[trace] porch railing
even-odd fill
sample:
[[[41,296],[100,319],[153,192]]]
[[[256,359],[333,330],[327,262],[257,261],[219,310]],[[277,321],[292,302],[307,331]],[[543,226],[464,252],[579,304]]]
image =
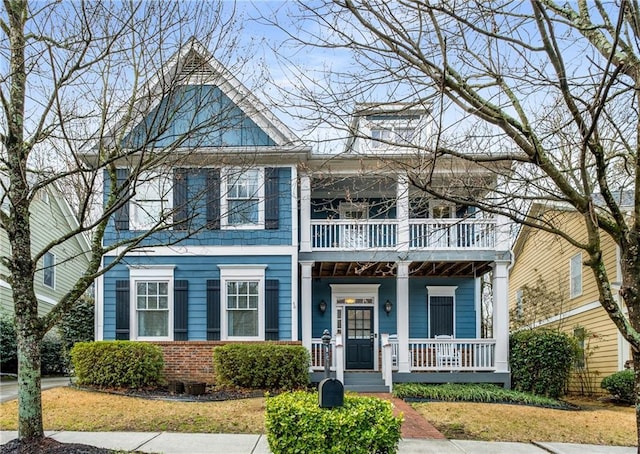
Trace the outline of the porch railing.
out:
[[[325,362],[324,349],[324,345],[320,338],[313,338],[311,345],[311,369],[315,371],[324,371]],[[329,353],[330,359],[330,370],[335,370],[335,340],[331,340]]]
[[[313,250],[363,250],[367,249],[386,250],[394,250],[399,246],[398,241],[399,219],[338,220],[321,220],[313,219],[311,223],[311,238]],[[495,248],[496,222],[492,219],[409,219],[409,248],[413,250],[434,249],[491,249]]]
[[[495,339],[449,339],[445,340],[435,339],[409,339],[409,358],[411,371],[495,371]]]

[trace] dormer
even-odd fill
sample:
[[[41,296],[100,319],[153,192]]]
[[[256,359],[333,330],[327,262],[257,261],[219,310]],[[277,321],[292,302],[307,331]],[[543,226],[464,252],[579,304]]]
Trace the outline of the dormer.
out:
[[[427,109],[423,106],[417,106],[413,104],[401,103],[377,104],[368,103],[357,105],[350,127],[351,136],[347,142],[346,152],[350,153],[371,155],[380,154],[403,154],[410,153],[417,148],[423,148],[427,146],[427,142],[430,135],[430,118]]]

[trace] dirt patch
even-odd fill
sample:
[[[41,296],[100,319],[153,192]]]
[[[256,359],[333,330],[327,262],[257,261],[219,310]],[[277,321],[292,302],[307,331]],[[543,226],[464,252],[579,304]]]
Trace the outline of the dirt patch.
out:
[[[110,450],[82,444],[68,443],[62,443],[50,438],[25,439],[21,440],[17,439],[12,440],[0,447],[1,454],[39,454],[43,453],[54,454],[108,454],[114,452]]]
[[[264,397],[266,391],[258,390],[222,389],[207,387],[204,394],[196,395],[192,395],[184,393],[171,393],[167,387],[160,387],[140,389],[128,389],[124,388],[120,389],[92,387],[93,386],[72,386],[81,390],[90,391],[155,400],[182,402],[216,402],[260,397]]]

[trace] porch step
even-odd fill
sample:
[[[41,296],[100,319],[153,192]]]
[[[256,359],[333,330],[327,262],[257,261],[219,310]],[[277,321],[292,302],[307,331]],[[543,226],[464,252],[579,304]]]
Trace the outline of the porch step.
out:
[[[360,392],[389,392],[389,388],[385,384],[380,372],[344,372],[344,386],[345,390]]]

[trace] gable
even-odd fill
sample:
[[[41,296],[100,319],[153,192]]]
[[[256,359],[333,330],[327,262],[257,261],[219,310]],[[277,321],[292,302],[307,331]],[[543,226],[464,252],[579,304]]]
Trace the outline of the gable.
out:
[[[160,102],[124,139],[122,145],[128,148],[136,148],[145,146],[164,147],[172,146],[191,147],[221,147],[274,146],[276,142],[262,129],[216,85],[180,85],[165,96]]]

